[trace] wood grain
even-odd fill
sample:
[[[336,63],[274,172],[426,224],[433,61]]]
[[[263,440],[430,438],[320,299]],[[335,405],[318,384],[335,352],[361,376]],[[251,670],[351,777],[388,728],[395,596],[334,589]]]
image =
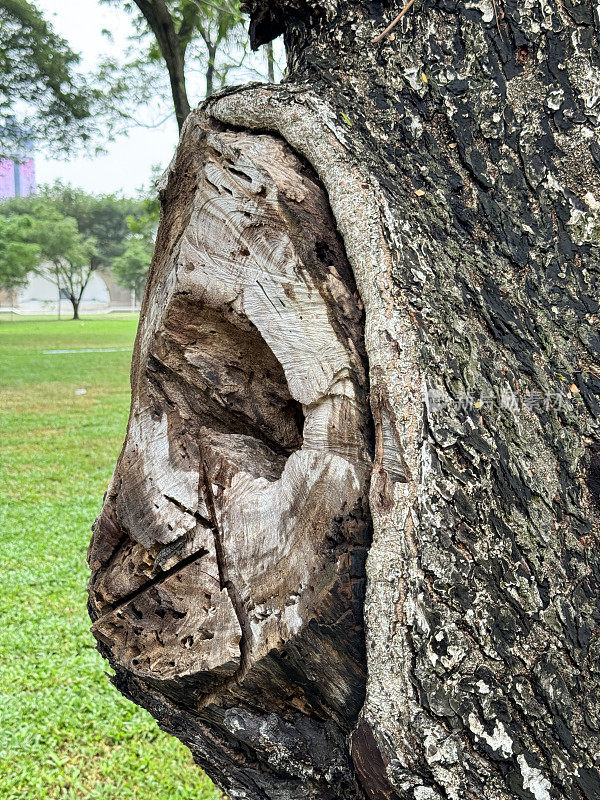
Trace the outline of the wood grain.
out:
[[[364,565],[370,538],[368,485],[373,453],[373,431],[367,403],[368,388],[361,302],[323,191],[311,170],[281,141],[266,135],[225,130],[199,116],[184,138],[171,180],[189,186],[163,221],[137,341],[132,374],[133,398],[127,438],[94,533],[90,554],[90,606],[99,647],[117,670],[119,687],[164,719],[166,706],[202,720],[226,748],[233,738],[251,752],[240,771],[274,770],[269,748],[286,748],[282,725],[326,736],[321,765],[305,763],[301,770],[317,787],[335,766],[346,797],[359,796],[344,742],[362,706],[366,681],[363,625]],[[291,756],[276,767],[282,786],[299,779]],[[196,742],[195,755],[211,771],[210,761]],[[235,731],[224,720],[234,708],[238,716]],[[216,779],[230,789],[228,775],[212,770]],[[263,727],[269,719],[274,727],[266,743]],[[245,715],[256,717],[255,734]]]

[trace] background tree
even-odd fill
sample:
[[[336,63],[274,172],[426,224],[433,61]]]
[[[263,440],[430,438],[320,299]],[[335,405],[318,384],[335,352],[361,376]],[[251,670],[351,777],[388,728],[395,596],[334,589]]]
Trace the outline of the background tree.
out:
[[[149,268],[152,258],[159,219],[159,204],[157,198],[147,198],[142,203],[143,211],[137,216],[127,216],[127,222],[131,237],[127,240],[123,253],[115,258],[112,263],[112,269],[119,283],[134,292],[134,296],[141,298],[145,287]]]
[[[137,31],[142,40],[152,39],[143,56],[126,66],[127,74],[143,72],[148,65],[164,63],[168,72],[171,95],[179,130],[190,111],[190,101],[188,96],[187,79],[191,60],[200,58],[198,52],[191,53],[193,44],[202,43],[204,50],[206,95],[210,95],[218,85],[222,84],[232,64],[224,55],[223,48],[243,29],[240,24],[242,19],[237,0],[133,0],[103,0],[113,5],[122,7],[134,16]],[[112,88],[112,96],[125,103],[130,95],[126,78]],[[119,71],[115,62],[107,62],[102,73],[104,80],[113,81],[115,73]]]
[[[134,297],[140,298],[143,293],[146,283],[149,268],[152,257],[152,249],[144,240],[133,238],[128,241],[122,254],[113,260],[113,272],[119,283],[124,287],[134,292]]]
[[[76,71],[80,57],[71,50],[66,41],[55,33],[37,8],[26,0],[0,0],[0,154],[14,154],[24,141],[33,141],[42,146],[53,146],[61,150],[71,150],[77,140],[85,142],[96,129],[91,115],[95,94]]]
[[[157,213],[156,201],[125,198],[109,195],[96,196],[60,182],[42,188],[36,196],[9,198],[0,205],[0,214],[6,217],[13,215],[28,215],[31,221],[31,228],[28,233],[29,240],[39,245],[41,261],[36,271],[67,292],[74,309],[74,318],[78,318],[78,310],[82,295],[94,271],[111,268],[115,259],[123,254],[131,237],[137,236],[151,256],[152,231]],[[141,257],[141,248],[131,250]]]
[[[125,198],[115,195],[94,195],[60,182],[44,188],[40,194],[42,198],[63,214],[76,220],[79,232],[85,237],[93,238],[97,250],[94,259],[95,268],[110,268],[114,258],[122,253],[131,230],[129,221],[147,213],[145,200],[139,199]]]
[[[94,195],[67,184],[58,181],[51,185],[41,186],[36,196],[7,198],[0,206],[0,214],[33,214],[34,210],[45,207],[52,208],[61,214],[76,220],[78,231],[85,237],[92,237],[96,244],[95,264],[97,268],[110,268],[113,259],[122,253],[131,232],[128,220],[143,219],[150,213],[152,202],[144,199],[125,198],[114,195]]]
[[[79,307],[82,296],[98,264],[95,240],[80,233],[76,219],[64,215],[57,209],[47,202],[37,201],[32,210],[32,226],[27,238],[38,247],[38,257],[35,271],[56,286],[59,293],[64,291],[72,305],[74,321],[79,319]]]

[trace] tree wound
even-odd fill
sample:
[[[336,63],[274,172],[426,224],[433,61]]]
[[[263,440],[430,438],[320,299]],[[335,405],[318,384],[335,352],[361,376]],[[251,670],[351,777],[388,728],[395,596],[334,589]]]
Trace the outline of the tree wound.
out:
[[[90,545],[90,602],[94,634],[130,694],[153,711],[157,701],[201,717],[224,749],[231,746],[230,714],[275,715],[300,729],[328,730],[322,765],[277,767],[281,785],[309,769],[315,788],[337,758],[343,797],[356,791],[345,748],[331,745],[338,735],[342,744],[363,703],[366,677],[362,612],[365,558],[371,535],[367,499],[373,444],[361,305],[324,191],[311,171],[280,139],[225,130],[203,120],[182,142],[172,180],[187,186],[176,209],[165,214],[136,344],[132,377],[133,399],[127,438]],[[243,784],[256,769],[273,770],[266,743],[245,728],[233,736],[253,752],[243,758],[233,779],[212,763],[197,740],[194,755],[221,785]],[[272,743],[286,738],[278,727]]]

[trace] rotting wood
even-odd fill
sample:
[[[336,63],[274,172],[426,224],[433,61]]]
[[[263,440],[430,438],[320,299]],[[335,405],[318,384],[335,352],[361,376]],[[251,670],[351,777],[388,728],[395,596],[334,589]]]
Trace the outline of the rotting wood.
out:
[[[362,612],[365,560],[370,538],[368,487],[373,447],[361,304],[324,192],[311,169],[282,142],[270,136],[226,130],[199,113],[190,121],[169,183],[175,184],[192,170],[194,186],[187,197],[191,207],[166,210],[134,356],[132,407],[127,439],[94,532],[89,558],[93,573],[89,596],[95,637],[116,671],[118,686],[164,718],[168,709],[210,727],[212,744],[222,755],[244,750],[244,759],[219,780],[229,790],[269,782],[291,797],[300,784],[308,797],[360,797],[345,743],[363,703],[366,677]],[[197,743],[191,750],[208,768],[218,754]]]

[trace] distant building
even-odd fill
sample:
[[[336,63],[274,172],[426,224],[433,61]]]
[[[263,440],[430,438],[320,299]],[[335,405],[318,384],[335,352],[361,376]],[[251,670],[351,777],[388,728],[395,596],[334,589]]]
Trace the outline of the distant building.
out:
[[[58,290],[55,284],[41,276],[31,273],[27,285],[11,293],[0,291],[0,310],[7,311],[12,310],[22,314],[56,314],[58,310]],[[83,295],[80,309],[81,313],[91,313],[105,311],[111,307],[110,295],[105,282],[98,273],[94,273]],[[66,290],[60,289],[60,303],[63,314],[67,315],[71,307]]]
[[[69,311],[70,305],[66,291],[61,288],[60,295],[55,284],[32,272],[28,277],[27,285],[12,292],[0,290],[0,311],[12,311],[23,314],[56,314],[60,308],[65,314]],[[32,195],[36,190],[35,164],[32,143],[23,142],[24,136],[22,130],[12,141],[20,141],[15,157],[0,158],[0,200],[15,197]],[[81,313],[100,313],[111,310],[121,310],[138,309],[140,298],[135,298],[132,293],[118,284],[110,270],[100,270],[93,274],[83,294],[80,309]]]
[[[33,155],[33,146],[29,143],[20,146],[18,153],[13,157],[0,159],[0,199],[4,199],[17,196],[28,196],[36,191],[35,163]]]
[[[0,311],[7,312],[12,310],[19,314],[53,315],[59,311],[58,289],[55,284],[38,275],[31,273],[27,285],[12,292],[0,290]],[[139,299],[135,303],[131,292],[119,286],[110,271],[95,271],[92,276],[83,294],[79,312],[86,314],[101,313],[113,310],[130,310],[139,309]],[[60,303],[62,313],[67,315],[71,308],[67,292],[61,288]]]

